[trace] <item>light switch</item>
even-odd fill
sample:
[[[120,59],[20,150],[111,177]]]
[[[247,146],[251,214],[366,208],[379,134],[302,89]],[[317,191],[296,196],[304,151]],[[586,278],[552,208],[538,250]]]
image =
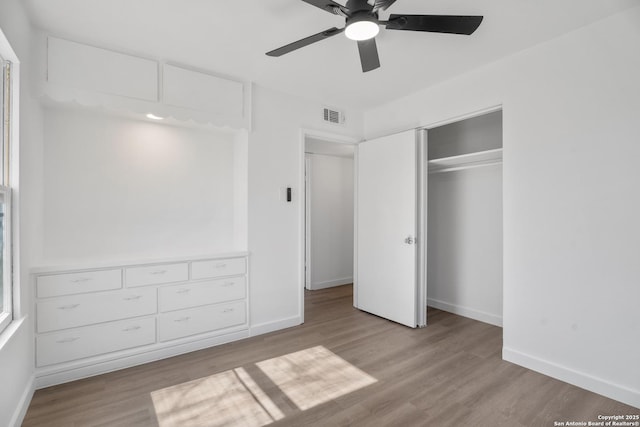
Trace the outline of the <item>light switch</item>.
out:
[[[287,203],[292,202],[293,194],[293,192],[292,187],[281,187],[279,192],[280,194],[280,200]]]

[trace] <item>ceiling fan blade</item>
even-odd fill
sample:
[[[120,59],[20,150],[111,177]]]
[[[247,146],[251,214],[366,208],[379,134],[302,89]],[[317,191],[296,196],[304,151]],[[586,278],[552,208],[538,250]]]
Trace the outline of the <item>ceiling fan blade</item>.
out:
[[[340,29],[334,27],[324,31],[302,39],[266,53],[266,55],[274,57],[278,57],[311,44],[325,39],[341,33],[344,31],[344,28]]]
[[[428,32],[445,33],[471,35],[478,27],[484,18],[481,16],[467,16],[445,15],[399,15],[391,14],[386,24],[386,29],[399,30],[421,31]]]
[[[375,38],[373,38],[366,40],[358,41],[358,46],[361,63],[363,72],[367,72],[379,68],[380,66],[379,58]]]
[[[396,2],[396,0],[375,0],[374,6],[373,8],[373,12],[376,12],[380,10],[385,10],[389,8],[390,6]]]
[[[335,2],[331,0],[301,0],[309,4],[317,7],[330,13],[346,17],[348,12],[346,8]]]

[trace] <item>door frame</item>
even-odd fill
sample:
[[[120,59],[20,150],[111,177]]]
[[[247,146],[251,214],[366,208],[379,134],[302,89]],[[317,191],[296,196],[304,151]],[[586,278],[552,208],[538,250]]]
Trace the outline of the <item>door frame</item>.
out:
[[[426,125],[422,125],[417,128],[418,129],[427,131],[435,128],[469,119],[480,116],[499,111],[504,111],[503,104],[496,104],[494,105],[467,113],[445,119],[440,120],[436,122],[432,122]]]
[[[427,323],[427,270],[428,220],[428,166],[427,162],[428,142],[428,131],[422,127],[415,130],[416,146],[416,176],[417,180],[416,187],[416,236],[417,240],[416,251],[416,302],[418,306],[416,308],[416,324],[418,328],[426,327]]]
[[[299,267],[299,278],[298,289],[299,295],[298,314],[302,323],[304,323],[304,293],[306,281],[306,273],[305,264],[306,260],[307,238],[306,222],[307,218],[306,193],[306,180],[305,173],[306,167],[305,144],[307,138],[313,138],[322,140],[327,142],[354,145],[356,146],[362,140],[354,137],[336,133],[305,128],[300,128],[299,161],[298,160],[300,181],[298,185],[300,189],[299,218],[299,234],[300,238],[298,263]],[[354,184],[354,202],[357,195],[357,189]]]

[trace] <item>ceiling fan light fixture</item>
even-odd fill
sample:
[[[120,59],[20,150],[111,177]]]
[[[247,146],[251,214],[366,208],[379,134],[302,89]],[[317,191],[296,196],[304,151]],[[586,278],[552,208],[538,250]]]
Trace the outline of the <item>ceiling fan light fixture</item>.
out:
[[[349,22],[345,29],[345,33],[346,37],[352,40],[359,41],[368,40],[375,37],[379,32],[379,27],[377,23],[369,20],[364,19],[360,20]]]
[[[336,16],[345,17],[345,26],[341,28],[333,27],[273,50],[265,54],[271,57],[278,57],[344,32],[346,37],[357,42],[358,51],[362,68],[364,73],[380,68],[380,61],[375,38],[380,30],[379,26],[384,26],[385,30],[414,31],[432,33],[470,35],[474,33],[483,20],[483,16],[459,15],[426,15],[404,14],[391,14],[384,20],[379,20],[379,12],[386,10],[398,0],[347,0],[345,6],[333,0],[302,0],[303,2]]]

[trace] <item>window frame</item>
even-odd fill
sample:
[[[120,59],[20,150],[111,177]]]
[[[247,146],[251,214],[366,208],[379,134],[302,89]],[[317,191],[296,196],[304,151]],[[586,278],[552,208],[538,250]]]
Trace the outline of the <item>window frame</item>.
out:
[[[3,196],[5,205],[3,235],[3,285],[0,290],[3,294],[3,307],[0,308],[0,347],[5,341],[4,334],[12,323],[21,316],[20,295],[19,264],[18,211],[17,192],[19,177],[18,170],[19,114],[20,62],[4,33],[0,30],[0,58],[3,64],[1,77],[3,81],[0,99],[2,106],[0,113],[0,119],[3,123],[0,127],[0,162],[0,192]],[[9,63],[8,72],[5,73],[4,63]]]
[[[1,221],[3,222],[2,227],[2,246],[0,249],[2,252],[2,282],[3,286],[1,290],[3,294],[3,307],[0,307],[0,333],[9,325],[13,319],[13,288],[14,286],[12,278],[12,245],[11,234],[12,223],[11,218],[12,214],[11,193],[11,189],[6,186],[0,185],[0,194],[4,200],[5,207],[4,212],[4,216]],[[6,302],[8,302],[8,307],[6,307]]]

